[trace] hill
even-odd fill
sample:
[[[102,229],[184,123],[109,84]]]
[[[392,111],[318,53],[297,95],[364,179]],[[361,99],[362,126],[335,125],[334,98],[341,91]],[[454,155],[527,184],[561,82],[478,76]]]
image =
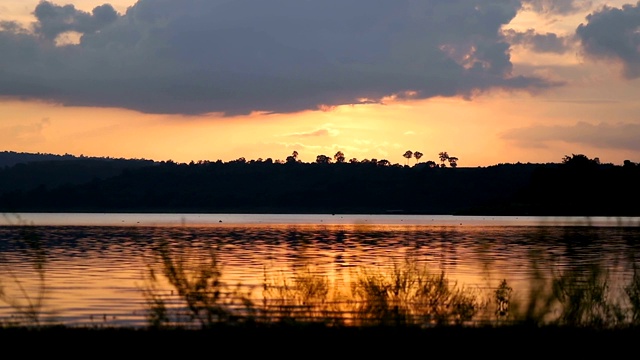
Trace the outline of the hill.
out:
[[[189,163],[157,162],[146,160],[102,159],[75,159],[64,161],[41,161],[7,167],[0,171],[0,212],[176,212],[233,213],[350,213],[373,214],[395,213],[422,214],[631,216],[640,215],[637,205],[640,199],[640,167],[628,161],[624,166],[605,165],[581,155],[574,155],[557,164],[504,164],[475,168],[430,166],[423,163],[412,166],[375,162],[332,163],[322,162],[308,163],[243,160]]]
[[[63,155],[47,154],[21,153],[5,151],[0,153],[0,192],[5,193],[18,190],[26,191],[41,188],[53,188],[64,185],[79,185],[97,179],[104,179],[118,175],[125,169],[154,165],[154,161],[142,159],[123,159],[96,157],[75,156],[67,154]]]
[[[25,153],[10,151],[2,151],[0,154],[0,168],[9,167],[13,166],[17,164],[23,164],[38,161],[54,161],[69,160],[77,158],[72,155],[67,154],[63,155],[50,154],[36,153]]]

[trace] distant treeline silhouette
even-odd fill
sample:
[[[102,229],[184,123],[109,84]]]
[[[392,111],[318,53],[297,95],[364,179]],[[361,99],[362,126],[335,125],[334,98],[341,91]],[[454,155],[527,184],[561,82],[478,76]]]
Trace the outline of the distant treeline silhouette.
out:
[[[597,158],[591,159],[581,154],[566,155],[560,163],[535,164],[531,163],[500,164],[486,167],[467,168],[454,165],[457,158],[445,168],[444,161],[451,158],[445,151],[440,154],[441,165],[432,161],[418,162],[421,152],[413,165],[392,164],[386,160],[369,159],[345,161],[343,153],[333,163],[328,156],[319,155],[315,162],[305,163],[298,160],[295,152],[284,161],[268,159],[247,160],[242,158],[231,161],[202,161],[186,163],[132,159],[73,157],[67,160],[49,160],[24,162],[0,168],[0,212],[170,212],[303,213],[350,213],[373,214],[395,213],[422,214],[627,216],[640,216],[640,165],[625,159],[624,165],[602,164]]]

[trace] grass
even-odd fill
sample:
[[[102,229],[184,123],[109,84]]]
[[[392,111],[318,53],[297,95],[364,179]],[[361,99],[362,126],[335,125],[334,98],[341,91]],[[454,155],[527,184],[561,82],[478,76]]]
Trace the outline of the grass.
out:
[[[150,266],[143,291],[148,307],[147,316],[150,326],[156,328],[194,327],[204,329],[221,323],[302,324],[320,324],[328,326],[414,326],[425,327],[469,324],[477,314],[487,307],[478,289],[468,288],[449,280],[443,272],[433,273],[410,259],[401,264],[393,264],[389,271],[374,269],[358,269],[354,275],[355,279],[348,285],[349,293],[331,283],[326,276],[315,274],[308,269],[297,272],[292,277],[268,278],[266,272],[260,300],[253,293],[240,293],[241,286],[230,288],[221,282],[222,270],[217,260],[216,251],[212,248],[207,259],[188,255],[188,249],[173,248],[166,242],[155,248],[160,269]],[[169,284],[172,288],[170,292],[160,290],[162,284]]]
[[[38,326],[42,325],[42,314],[44,310],[44,300],[47,292],[46,283],[46,273],[45,269],[47,260],[46,250],[38,234],[32,231],[28,224],[18,217],[17,219],[18,239],[24,246],[23,250],[32,268],[35,281],[35,287],[28,288],[22,279],[17,276],[10,263],[0,254],[0,273],[6,274],[9,281],[4,280],[0,277],[0,302],[5,303],[13,309],[14,313],[11,319],[4,323],[0,321],[0,326]],[[5,216],[6,219],[11,223],[12,220]]]
[[[351,285],[354,309],[356,316],[356,325],[412,325],[427,326],[462,325],[471,321],[478,312],[484,307],[476,290],[459,286],[447,278],[444,272],[433,273],[425,267],[421,267],[414,261],[408,259],[402,264],[393,264],[389,272],[363,269]]]
[[[169,325],[176,326],[181,323],[194,322],[201,327],[205,327],[211,324],[231,320],[232,314],[226,301],[233,298],[228,292],[224,291],[220,278],[222,274],[215,253],[202,261],[196,258],[189,258],[183,249],[171,249],[167,242],[159,244],[157,251],[158,258],[162,266],[161,272],[168,282],[175,290],[178,296],[184,303],[185,309],[177,313],[172,317],[164,299],[159,293],[157,287],[158,277],[154,269],[150,267],[147,281],[148,287],[142,290],[149,307],[147,317],[151,326],[158,327]]]
[[[552,290],[554,297],[560,305],[559,315],[555,321],[561,325],[579,327],[594,327],[598,328],[623,326],[627,316],[623,310],[621,304],[610,298],[609,283],[607,275],[600,266],[586,266],[586,269],[570,269],[554,277]]]
[[[250,292],[240,293],[241,286],[231,288],[221,282],[222,268],[218,262],[215,249],[211,249],[207,258],[185,257],[185,249],[170,249],[168,243],[156,248],[161,269],[150,269],[145,290],[150,328],[177,328],[181,327],[207,329],[221,324],[238,325],[286,325],[338,327],[402,327],[406,328],[481,327],[521,326],[535,328],[549,326],[569,328],[620,329],[640,326],[640,274],[636,271],[632,279],[621,289],[611,289],[608,276],[597,263],[555,273],[552,279],[544,279],[534,264],[531,289],[527,299],[516,301],[513,297],[513,290],[506,279],[490,290],[461,285],[449,279],[444,272],[434,272],[411,259],[382,268],[361,268],[354,270],[349,285],[340,287],[325,276],[316,274],[307,268],[288,277],[268,278],[266,272],[260,296]],[[162,282],[173,287],[169,294],[158,290]],[[164,280],[157,276],[163,274]]]

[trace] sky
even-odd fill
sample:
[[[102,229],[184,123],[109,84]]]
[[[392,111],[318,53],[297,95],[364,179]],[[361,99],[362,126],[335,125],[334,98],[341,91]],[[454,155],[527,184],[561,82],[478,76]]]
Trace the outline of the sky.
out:
[[[640,2],[591,0],[154,0],[72,1],[2,0],[0,7],[0,151],[30,152],[177,161],[260,159],[283,160],[295,150],[302,162],[313,162],[319,154],[330,156],[341,150],[347,159],[386,159],[392,163],[415,164],[402,156],[408,150],[425,154],[419,161],[438,160],[440,151],[458,158],[459,168],[521,162],[541,163],[560,162],[565,155],[582,154],[605,163],[640,162]]]

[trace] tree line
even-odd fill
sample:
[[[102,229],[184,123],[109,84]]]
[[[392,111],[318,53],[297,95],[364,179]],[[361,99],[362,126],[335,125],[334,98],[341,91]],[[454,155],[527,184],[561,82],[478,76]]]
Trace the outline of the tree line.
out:
[[[587,215],[640,216],[640,186],[640,166],[628,160],[621,166],[603,163],[580,154],[567,156],[558,163],[536,164],[529,163],[503,164],[473,168],[431,166],[426,162],[417,162],[412,166],[370,160],[351,162],[342,159],[344,155],[338,151],[331,167],[324,161],[308,163],[299,162],[295,152],[285,161],[261,160],[203,161],[184,163],[169,161],[154,162],[138,160],[98,159],[85,158],[65,161],[42,161],[18,164],[0,169],[0,212],[50,211],[55,212],[133,212],[336,213],[363,213],[538,215]],[[452,158],[441,156],[441,163]]]
[[[314,162],[319,164],[342,163],[346,163],[357,164],[355,163],[375,164],[379,166],[402,166],[396,162],[395,164],[386,159],[379,159],[375,158],[358,160],[357,158],[350,158],[348,161],[343,151],[337,151],[332,157],[324,154],[317,155]],[[438,165],[434,160],[429,160],[424,163],[427,166],[433,168],[438,167],[447,167],[446,162],[448,162],[450,167],[454,168],[458,166],[457,161],[459,160],[457,157],[451,156],[446,152],[440,152],[438,156],[442,164]],[[416,166],[424,154],[419,151],[415,151],[407,150],[402,156],[407,159],[407,167],[411,158],[416,159]],[[285,161],[281,161],[276,160],[276,163],[301,163],[298,151],[293,151],[291,155],[287,156]],[[239,161],[247,161],[243,158],[240,158]],[[258,159],[257,162],[263,161],[262,159]]]

